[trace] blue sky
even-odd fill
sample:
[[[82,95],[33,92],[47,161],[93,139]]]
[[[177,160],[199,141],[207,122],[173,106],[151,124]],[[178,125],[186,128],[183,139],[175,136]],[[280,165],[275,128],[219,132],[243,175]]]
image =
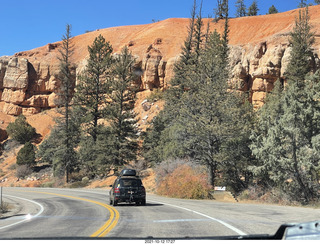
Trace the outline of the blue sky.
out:
[[[116,26],[143,24],[152,23],[152,20],[162,20],[173,17],[189,18],[190,14],[190,10],[193,4],[193,0],[159,0],[155,1],[151,0],[102,0],[0,0],[0,56],[8,55],[12,55],[17,52],[28,50],[45,45],[49,43],[59,41],[64,33],[66,24],[72,24],[72,36],[83,34],[88,30],[93,30]],[[283,12],[297,8],[298,4],[301,0],[257,0],[260,15],[267,13],[270,6],[275,5],[279,12]],[[203,0],[203,16],[213,15],[213,10],[216,6],[217,0]],[[235,4],[236,0],[229,0],[230,15],[234,16],[236,12]],[[253,0],[244,0],[247,7],[251,5]],[[313,3],[313,0],[308,0],[307,3]],[[196,1],[200,4],[200,0]]]

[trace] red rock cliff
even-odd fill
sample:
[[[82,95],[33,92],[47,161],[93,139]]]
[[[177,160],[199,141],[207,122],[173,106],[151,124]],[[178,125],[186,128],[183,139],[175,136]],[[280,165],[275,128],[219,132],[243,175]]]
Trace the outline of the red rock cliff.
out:
[[[285,80],[285,72],[290,52],[289,41],[289,33],[294,25],[295,18],[298,14],[298,10],[270,15],[230,19],[230,56],[232,72],[231,84],[242,84],[242,91],[250,91],[252,103],[257,107],[262,105],[267,92],[271,90],[275,81],[279,79]],[[76,50],[73,60],[78,66],[77,70],[81,70],[84,66],[87,55],[87,46],[92,44],[95,37],[101,34],[112,44],[115,52],[119,52],[123,46],[128,45],[130,49],[137,59],[137,63],[143,71],[140,80],[141,90],[166,87],[173,74],[173,66],[179,57],[182,45],[187,33],[188,19],[168,19],[160,22],[144,25],[116,27],[99,30],[77,36],[72,39]],[[55,103],[61,82],[57,79],[58,69],[58,49],[61,42],[57,42],[35,49],[18,53],[11,57],[0,57],[0,100],[4,105],[1,112],[12,115],[37,113],[43,109],[55,107]],[[311,20],[316,36],[315,53],[313,65],[319,65],[318,57],[320,44],[319,38],[320,16],[320,6],[309,7]],[[223,28],[223,20],[221,23],[211,24],[211,30],[216,29],[221,33]]]

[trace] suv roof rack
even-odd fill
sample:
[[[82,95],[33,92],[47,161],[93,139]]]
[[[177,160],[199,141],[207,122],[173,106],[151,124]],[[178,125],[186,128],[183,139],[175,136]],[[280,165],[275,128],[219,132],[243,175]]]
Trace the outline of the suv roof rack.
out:
[[[132,169],[123,169],[120,173],[119,177],[129,177],[127,176],[139,178],[139,176],[137,174],[136,170]]]

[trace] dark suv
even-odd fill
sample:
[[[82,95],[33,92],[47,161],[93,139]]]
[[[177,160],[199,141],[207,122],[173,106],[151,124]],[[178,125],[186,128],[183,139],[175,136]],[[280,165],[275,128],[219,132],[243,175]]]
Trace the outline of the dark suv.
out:
[[[116,206],[119,203],[123,202],[130,203],[134,203],[137,205],[145,205],[146,203],[146,194],[145,189],[140,178],[137,176],[135,170],[123,170],[120,174],[120,175],[111,186],[112,187],[109,194],[110,198],[110,205]]]

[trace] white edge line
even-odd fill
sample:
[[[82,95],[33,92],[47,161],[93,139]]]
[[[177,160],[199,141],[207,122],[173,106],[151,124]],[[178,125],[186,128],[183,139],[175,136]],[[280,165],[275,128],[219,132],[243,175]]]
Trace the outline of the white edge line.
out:
[[[199,212],[186,208],[170,204],[161,202],[152,201],[148,201],[148,202],[152,202],[166,205],[182,209],[188,211],[189,211],[202,216],[208,218],[217,222],[221,224],[235,232],[240,235],[247,235],[246,233],[227,223],[223,221],[209,216]]]
[[[39,206],[40,207],[40,211],[39,212],[32,216],[31,215],[31,219],[35,217],[37,217],[43,213],[44,209],[44,207],[39,203],[32,200],[30,200],[28,199],[15,196],[9,195],[4,194],[3,196],[16,198],[22,200],[28,201]],[[6,226],[0,227],[0,230],[3,229],[19,224],[26,221],[30,220],[30,218],[25,218],[27,219],[22,220]]]

